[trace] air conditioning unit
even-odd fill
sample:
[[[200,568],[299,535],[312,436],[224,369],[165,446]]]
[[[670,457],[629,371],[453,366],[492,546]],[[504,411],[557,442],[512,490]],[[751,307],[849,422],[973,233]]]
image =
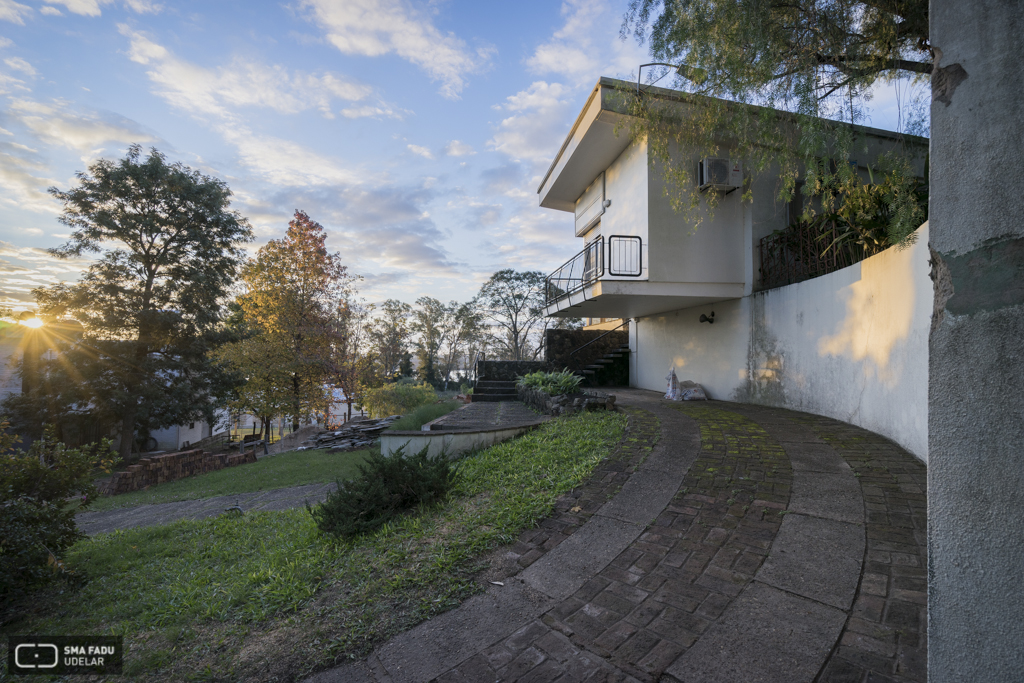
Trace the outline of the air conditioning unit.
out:
[[[721,158],[705,158],[698,163],[698,186],[701,191],[709,189],[730,192],[741,187],[743,183],[742,165],[740,161]]]

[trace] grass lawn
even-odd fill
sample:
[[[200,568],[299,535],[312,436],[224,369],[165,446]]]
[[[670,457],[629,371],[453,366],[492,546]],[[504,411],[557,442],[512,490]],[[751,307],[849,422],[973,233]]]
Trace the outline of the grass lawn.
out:
[[[224,469],[162,484],[147,489],[114,496],[101,497],[88,507],[89,512],[148,504],[190,500],[316,483],[332,482],[338,479],[349,479],[358,475],[357,466],[365,460],[368,450],[328,454],[322,450],[288,452],[262,458],[253,463]]]
[[[389,427],[387,431],[408,430],[414,430],[418,429],[425,424],[443,416],[464,405],[461,401],[448,401],[441,403],[435,403],[421,406],[409,414],[404,416]]]
[[[488,552],[515,540],[519,533],[549,514],[557,497],[581,482],[620,442],[627,419],[620,413],[585,413],[552,421],[525,435],[462,459],[457,489],[445,503],[409,514],[371,534],[345,541],[321,535],[306,510],[254,513],[116,532],[81,541],[67,554],[66,563],[89,578],[80,588],[41,595],[21,621],[5,626],[7,633],[123,633],[127,650],[125,673],[139,681],[203,680],[299,680],[310,673],[366,654],[373,646],[431,616],[449,610],[483,588],[474,576],[485,567]]]

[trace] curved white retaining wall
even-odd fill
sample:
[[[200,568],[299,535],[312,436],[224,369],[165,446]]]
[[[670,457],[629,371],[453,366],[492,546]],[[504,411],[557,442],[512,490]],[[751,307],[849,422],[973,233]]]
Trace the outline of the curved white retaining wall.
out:
[[[886,436],[927,462],[928,368],[928,338],[934,297],[929,274],[928,223],[919,228],[916,245],[901,251],[891,249],[845,269],[812,280],[759,293],[736,300],[640,319],[630,335],[636,361],[630,378],[637,387],[664,391],[667,372],[673,365],[680,380],[691,379],[703,384],[712,398],[774,405],[836,418]],[[698,323],[700,313],[715,311],[715,325]]]

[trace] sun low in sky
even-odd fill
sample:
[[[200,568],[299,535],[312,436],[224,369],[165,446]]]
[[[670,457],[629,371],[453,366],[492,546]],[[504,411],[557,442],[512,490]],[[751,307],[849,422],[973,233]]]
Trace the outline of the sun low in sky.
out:
[[[57,261],[44,251],[65,241],[67,229],[56,221],[61,206],[47,193],[47,187],[70,188],[75,174],[100,157],[121,158],[131,142],[157,148],[169,158],[226,181],[234,192],[233,207],[251,220],[259,237],[252,249],[282,234],[296,208],[328,228],[330,249],[340,251],[351,271],[363,275],[362,294],[374,302],[390,297],[411,301],[425,294],[442,299],[468,299],[491,273],[501,268],[551,270],[576,252],[571,215],[538,209],[535,189],[600,75],[635,79],[638,65],[649,60],[645,47],[618,37],[627,2],[582,1],[509,3],[387,0],[299,0],[295,2],[162,2],[139,0],[0,0],[0,304],[23,308],[32,303],[31,288],[76,278],[87,262]],[[884,96],[875,101],[873,126],[892,128],[896,109]]]

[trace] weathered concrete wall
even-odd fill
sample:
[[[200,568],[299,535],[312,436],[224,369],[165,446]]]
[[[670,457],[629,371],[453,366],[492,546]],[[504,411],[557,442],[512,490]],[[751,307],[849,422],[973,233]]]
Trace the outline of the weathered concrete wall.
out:
[[[929,678],[933,683],[1022,680],[1024,674],[1024,595],[1019,582],[1024,559],[1024,260],[1024,222],[1021,218],[1021,189],[1024,185],[1024,140],[1020,132],[1024,79],[1019,60],[1024,52],[1024,3],[990,0],[967,3],[933,0],[930,9],[930,39],[938,58],[932,85],[930,184],[931,245],[935,261],[936,313],[930,341],[930,458],[928,492],[929,544]]]
[[[702,383],[711,399],[730,400],[741,382],[741,374],[745,369],[750,333],[749,297],[670,312],[662,315],[640,318],[633,327],[636,331],[631,340],[631,361],[635,360],[635,370],[631,377],[631,385],[664,392],[666,388],[665,377],[674,366],[678,380],[692,380]],[[714,324],[699,323],[700,314],[709,314],[713,311],[716,315]]]
[[[748,254],[744,247],[745,241],[746,214],[752,209],[741,201],[742,191],[737,191],[719,197],[719,204],[710,215],[705,209],[700,210],[705,219],[695,231],[691,220],[687,222],[682,214],[674,210],[666,193],[666,185],[660,163],[652,160],[649,187],[649,235],[654,248],[650,253],[650,280],[663,282],[740,283],[745,281],[744,259]],[[680,159],[678,163],[689,164],[691,159]]]
[[[919,229],[917,244],[902,251],[891,249],[850,267],[816,279],[755,294],[751,306],[751,340],[745,384],[733,396],[739,400],[786,407],[840,419],[891,438],[923,461],[928,457],[927,429],[928,337],[933,296],[928,272],[927,225]]]
[[[920,228],[916,245],[903,251],[889,250],[848,268],[812,280],[734,300],[641,319],[634,340],[637,363],[633,376],[635,385],[654,390],[665,390],[664,376],[673,365],[679,378],[700,382],[712,398],[780,406],[841,419],[885,435],[925,461],[928,456],[927,428],[928,338],[933,293],[928,275],[927,225]],[[699,316],[715,310],[715,324],[699,323]]]

